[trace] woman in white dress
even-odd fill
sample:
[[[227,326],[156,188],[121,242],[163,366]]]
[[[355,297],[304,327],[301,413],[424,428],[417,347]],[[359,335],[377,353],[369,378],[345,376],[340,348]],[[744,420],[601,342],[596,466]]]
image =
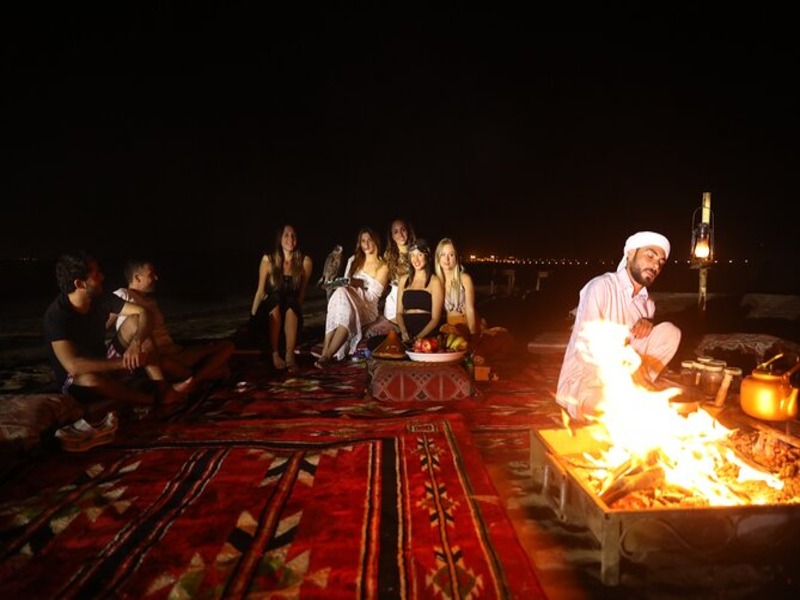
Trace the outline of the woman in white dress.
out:
[[[324,368],[334,359],[341,360],[355,351],[362,337],[362,327],[378,319],[378,304],[389,278],[389,271],[386,263],[380,256],[379,248],[380,238],[373,229],[366,227],[359,231],[355,252],[349,260],[345,269],[345,276],[349,278],[348,284],[336,289],[330,298],[327,308],[325,334],[321,355],[314,365],[319,368]]]

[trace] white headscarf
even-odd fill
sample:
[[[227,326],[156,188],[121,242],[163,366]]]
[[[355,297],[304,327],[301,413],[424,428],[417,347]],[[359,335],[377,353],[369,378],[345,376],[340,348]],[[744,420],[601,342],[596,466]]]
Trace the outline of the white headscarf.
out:
[[[657,246],[664,250],[667,259],[669,255],[671,247],[668,239],[664,236],[658,233],[650,231],[641,231],[630,236],[626,241],[623,252],[623,256],[617,268],[617,272],[625,271],[627,264],[627,255],[629,251],[648,246]]]

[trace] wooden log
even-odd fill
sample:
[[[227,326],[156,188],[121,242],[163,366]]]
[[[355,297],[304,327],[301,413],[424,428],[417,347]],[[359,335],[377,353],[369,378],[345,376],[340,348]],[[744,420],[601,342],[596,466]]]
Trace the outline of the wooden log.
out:
[[[632,491],[657,488],[663,484],[665,480],[665,473],[661,467],[653,467],[640,472],[618,479],[607,489],[598,496],[609,506]]]

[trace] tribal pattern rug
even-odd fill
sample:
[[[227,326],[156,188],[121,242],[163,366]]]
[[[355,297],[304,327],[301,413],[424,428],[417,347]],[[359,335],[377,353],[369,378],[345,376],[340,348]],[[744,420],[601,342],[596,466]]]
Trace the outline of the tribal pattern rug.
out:
[[[0,587],[3,597],[155,598],[222,597],[285,598],[544,598],[529,558],[519,542],[463,419],[452,414],[404,419],[252,419],[158,426],[143,422],[112,444],[68,457],[56,454],[30,465],[4,484],[0,500]]]

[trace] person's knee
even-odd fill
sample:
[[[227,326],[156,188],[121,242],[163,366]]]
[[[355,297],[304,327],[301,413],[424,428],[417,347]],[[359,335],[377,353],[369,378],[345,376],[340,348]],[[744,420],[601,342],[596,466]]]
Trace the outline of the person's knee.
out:
[[[74,377],[73,382],[76,385],[87,388],[98,387],[104,384],[108,379],[100,373],[85,373]]]
[[[127,348],[131,340],[137,332],[139,328],[139,320],[138,315],[131,315],[125,319],[117,331],[116,338],[123,348]]]
[[[671,322],[662,322],[655,326],[654,327],[651,336],[654,340],[658,340],[663,345],[676,351],[680,343],[682,333],[680,329]]]

